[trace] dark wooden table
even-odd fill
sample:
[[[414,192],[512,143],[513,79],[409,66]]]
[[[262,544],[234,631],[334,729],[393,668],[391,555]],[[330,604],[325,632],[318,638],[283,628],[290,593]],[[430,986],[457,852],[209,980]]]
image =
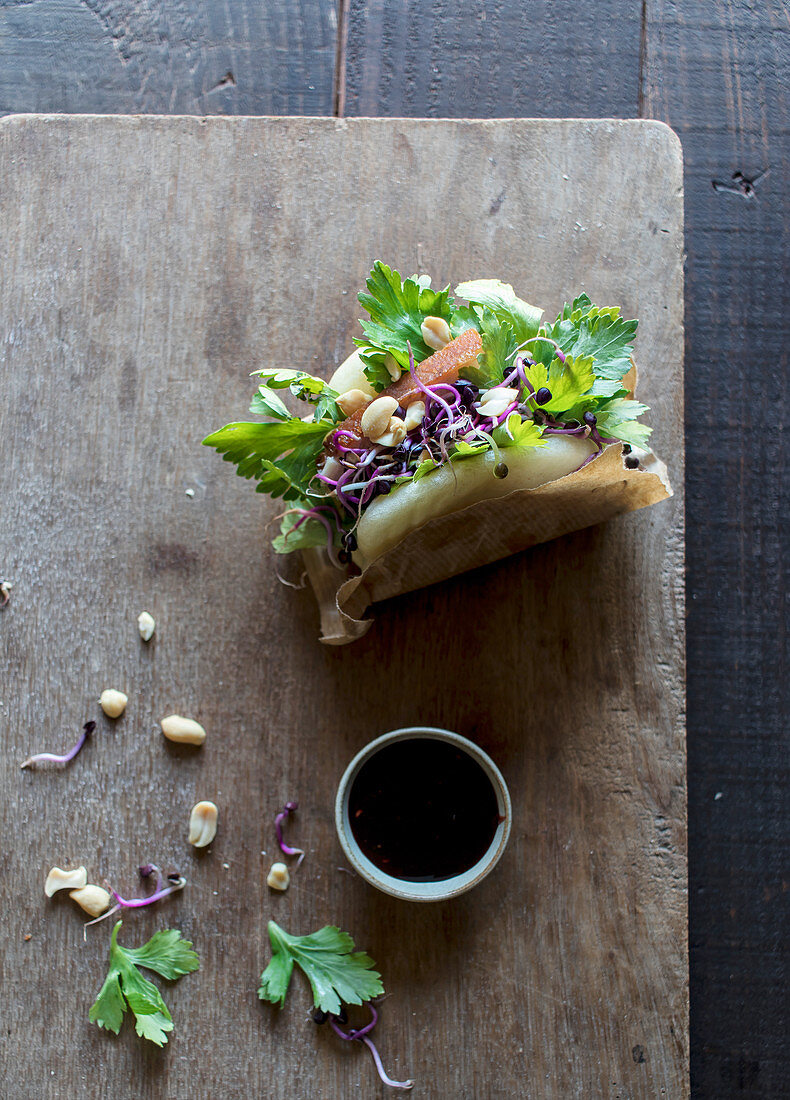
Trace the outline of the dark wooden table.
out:
[[[786,669],[784,545],[788,536],[787,480],[783,468],[790,300],[787,258],[790,52],[790,14],[782,0],[690,2],[602,0],[592,6],[552,0],[434,3],[334,0],[160,4],[138,5],[126,0],[0,0],[0,112],[385,115],[469,117],[558,116],[658,117],[675,127],[684,145],[687,249],[686,344],[688,623],[688,716],[692,1094],[700,1098],[790,1096],[790,1078],[785,1061],[787,964],[781,935],[788,921]]]

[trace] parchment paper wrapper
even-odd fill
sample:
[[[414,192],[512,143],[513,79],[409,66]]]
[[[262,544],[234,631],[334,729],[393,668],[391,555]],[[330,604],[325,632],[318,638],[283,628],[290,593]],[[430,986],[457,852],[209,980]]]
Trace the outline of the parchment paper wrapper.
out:
[[[520,489],[501,497],[482,501],[428,522],[408,534],[401,542],[369,564],[361,574],[350,578],[332,565],[324,549],[303,551],[305,566],[320,608],[322,643],[342,646],[366,634],[373,620],[362,616],[376,602],[435,583],[550,540],[658,502],[672,495],[665,465],[651,453],[641,453],[641,469],[625,468],[622,443],[613,443],[584,468],[533,489]]]

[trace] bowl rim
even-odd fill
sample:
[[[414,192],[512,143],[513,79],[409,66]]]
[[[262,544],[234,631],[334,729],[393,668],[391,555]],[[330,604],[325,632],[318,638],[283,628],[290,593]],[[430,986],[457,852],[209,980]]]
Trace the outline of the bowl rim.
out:
[[[335,802],[335,826],[344,854],[355,871],[370,884],[387,894],[405,900],[421,902],[442,901],[464,893],[480,883],[493,869],[501,857],[508,842],[512,823],[512,807],[509,792],[502,773],[487,753],[471,740],[441,727],[414,726],[396,729],[377,737],[362,748],[353,758],[345,770],[338,786]],[[410,881],[394,877],[381,870],[363,853],[353,835],[348,815],[348,800],[352,784],[361,767],[367,760],[389,744],[415,738],[437,740],[456,745],[473,758],[486,773],[496,794],[500,821],[490,845],[482,857],[468,870],[453,877],[435,882]]]

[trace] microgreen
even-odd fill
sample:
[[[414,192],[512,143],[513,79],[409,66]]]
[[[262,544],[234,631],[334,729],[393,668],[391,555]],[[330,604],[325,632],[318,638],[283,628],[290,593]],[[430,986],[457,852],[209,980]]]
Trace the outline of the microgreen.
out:
[[[173,1030],[172,1017],[157,987],[140,973],[140,965],[172,981],[199,968],[199,960],[190,941],[182,940],[180,931],[172,929],[156,932],[148,942],[138,948],[124,948],[117,943],[117,936],[123,922],[117,921],[111,936],[109,971],[103,985],[89,1013],[89,1019],[100,1027],[118,1034],[126,1011],[130,1009],[135,1018],[135,1028],[138,1035],[161,1047],[168,1041],[167,1034]]]
[[[96,721],[90,720],[84,724],[82,732],[74,746],[64,754],[60,755],[48,752],[38,753],[28,758],[20,765],[24,769],[38,763],[49,762],[63,764],[70,762],[80,751],[91,734],[95,731]]]
[[[93,920],[86,923],[85,927],[99,923],[103,921],[122,909],[131,909],[147,907],[183,889],[186,884],[186,879],[176,872],[167,875],[165,880],[159,868],[152,863],[139,867],[140,878],[146,879],[152,875],[156,876],[154,890],[151,894],[140,897],[125,899],[108,884],[106,884],[115,903],[113,907]]]
[[[298,811],[298,803],[294,801],[288,801],[282,810],[278,812],[275,818],[275,830],[279,847],[284,854],[289,856],[298,855],[299,857],[295,867],[300,866],[305,856],[305,852],[299,848],[292,847],[285,843],[283,836],[283,823],[291,813]]]

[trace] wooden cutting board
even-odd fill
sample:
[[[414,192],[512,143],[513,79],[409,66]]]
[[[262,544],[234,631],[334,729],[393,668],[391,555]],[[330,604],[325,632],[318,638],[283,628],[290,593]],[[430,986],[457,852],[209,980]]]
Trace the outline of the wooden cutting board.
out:
[[[680,144],[664,125],[643,121],[442,121],[29,116],[0,122],[0,356],[4,392],[0,410],[0,569],[14,590],[0,618],[3,1034],[0,1049],[8,1097],[327,1098],[381,1095],[368,1053],[308,1021],[308,992],[298,977],[281,1014],[256,1000],[257,979],[268,959],[267,918],[299,934],[336,922],[377,959],[388,992],[377,1037],[385,1064],[427,1098],[683,1097],[688,1089],[683,602],[682,190]],[[675,499],[380,607],[373,631],[341,651],[320,647],[313,596],[279,584],[264,529],[275,508],[199,442],[210,429],[245,415],[254,367],[275,363],[327,372],[348,353],[360,309],[354,295],[378,256],[404,272],[429,271],[438,283],[497,275],[552,314],[580,289],[639,318],[640,396],[650,404],[656,451],[668,462]],[[516,814],[508,852],[484,886],[448,904],[413,906],[379,894],[345,869],[332,821],[334,787],[352,754],[382,731],[419,722],[447,727],[478,740],[505,772]],[[104,978],[110,924],[82,932],[82,913],[68,899],[47,901],[41,887],[50,864],[84,863],[93,879],[133,892],[138,864],[152,860],[189,878],[183,894],[125,918],[122,940],[135,946],[160,927],[179,926],[201,954],[202,968],[165,991],[176,1029],[163,1052],[136,1038],[128,1022],[117,1039],[88,1023],[88,1009]],[[291,833],[309,852],[286,895],[272,895],[264,881],[275,851],[272,816],[287,798],[301,802]],[[89,717],[99,722],[94,739],[66,770],[19,771],[29,752],[67,747]],[[173,710],[199,718],[209,735],[200,751],[169,748],[156,723]],[[189,809],[201,797],[218,802],[221,832],[201,855],[185,842]],[[129,693],[128,712],[115,724],[102,716],[95,699],[109,685]],[[157,635],[145,646],[135,620],[144,607],[157,617]]]

